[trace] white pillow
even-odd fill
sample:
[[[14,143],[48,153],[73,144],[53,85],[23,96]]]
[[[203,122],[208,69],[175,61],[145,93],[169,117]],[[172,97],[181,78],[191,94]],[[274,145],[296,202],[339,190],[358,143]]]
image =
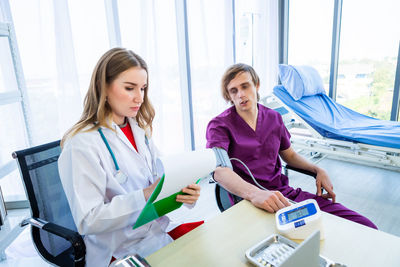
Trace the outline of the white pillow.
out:
[[[323,82],[317,70],[310,66],[295,66],[283,64],[279,64],[279,73],[280,79],[282,84],[290,95],[296,100],[300,99],[304,96],[309,96],[319,94],[325,94],[325,91],[323,87]]]

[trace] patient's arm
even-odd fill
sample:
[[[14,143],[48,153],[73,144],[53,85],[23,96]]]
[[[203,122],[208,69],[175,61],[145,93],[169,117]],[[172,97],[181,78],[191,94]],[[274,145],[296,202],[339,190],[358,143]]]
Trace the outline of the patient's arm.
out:
[[[251,201],[254,206],[261,208],[267,211],[272,213],[282,208],[290,205],[286,198],[278,191],[263,190],[245,181],[230,168],[222,167],[218,167],[215,171],[214,175],[214,179],[223,187],[228,191],[238,196]]]
[[[332,201],[335,202],[336,195],[333,191],[333,186],[328,175],[325,170],[321,168],[316,165],[311,163],[294,151],[292,147],[289,147],[288,149],[280,151],[280,155],[283,160],[288,164],[292,166],[313,172],[317,174],[316,181],[317,191],[317,195],[326,198],[332,198]],[[321,186],[329,193],[325,194],[322,194]]]

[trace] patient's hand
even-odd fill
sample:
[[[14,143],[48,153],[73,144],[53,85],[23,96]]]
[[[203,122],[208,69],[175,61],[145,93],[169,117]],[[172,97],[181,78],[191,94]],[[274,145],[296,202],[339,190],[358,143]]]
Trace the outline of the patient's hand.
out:
[[[198,199],[200,195],[200,193],[201,187],[197,184],[192,184],[182,189],[182,192],[187,194],[178,194],[176,198],[176,201],[188,204],[194,204]]]
[[[331,198],[333,203],[334,201],[335,203],[336,195],[333,191],[333,186],[328,175],[327,175],[326,171],[320,168],[317,171],[316,183],[317,189],[317,194],[318,196],[322,196],[324,198]],[[328,192],[324,194],[322,194],[322,188],[326,190]]]
[[[254,206],[265,210],[271,213],[278,211],[280,209],[285,207],[290,206],[290,204],[287,200],[282,194],[282,193],[278,191],[262,190],[258,190],[254,192],[253,192],[250,198],[250,200]]]

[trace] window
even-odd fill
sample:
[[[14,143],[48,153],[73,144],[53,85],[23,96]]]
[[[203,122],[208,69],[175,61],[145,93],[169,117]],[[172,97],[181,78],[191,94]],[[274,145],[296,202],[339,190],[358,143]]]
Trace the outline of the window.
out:
[[[344,2],[342,12],[341,38],[340,42],[339,65],[338,74],[342,75],[343,79],[338,79],[337,92],[337,101],[342,104],[360,113],[380,119],[389,120],[390,116],[393,96],[394,85],[400,30],[400,18],[397,11],[400,10],[400,3],[394,0],[372,1],[353,0]]]
[[[328,94],[329,88],[330,64],[331,54],[331,50],[334,1],[306,0],[307,1],[291,0],[289,4],[289,33],[288,56],[288,63],[294,65],[308,65],[313,67],[318,70],[323,80],[325,89]]]

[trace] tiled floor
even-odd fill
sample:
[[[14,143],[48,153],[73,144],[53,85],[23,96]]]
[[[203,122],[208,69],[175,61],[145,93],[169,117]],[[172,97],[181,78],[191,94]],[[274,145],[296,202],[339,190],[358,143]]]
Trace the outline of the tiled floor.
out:
[[[399,172],[341,161],[330,159],[323,159],[318,165],[327,171],[333,184],[337,202],[338,202],[370,219],[380,230],[400,237],[400,172]],[[315,192],[315,184],[314,180],[308,176],[293,172],[289,172],[290,184],[293,187],[300,187],[304,190],[310,192]]]

